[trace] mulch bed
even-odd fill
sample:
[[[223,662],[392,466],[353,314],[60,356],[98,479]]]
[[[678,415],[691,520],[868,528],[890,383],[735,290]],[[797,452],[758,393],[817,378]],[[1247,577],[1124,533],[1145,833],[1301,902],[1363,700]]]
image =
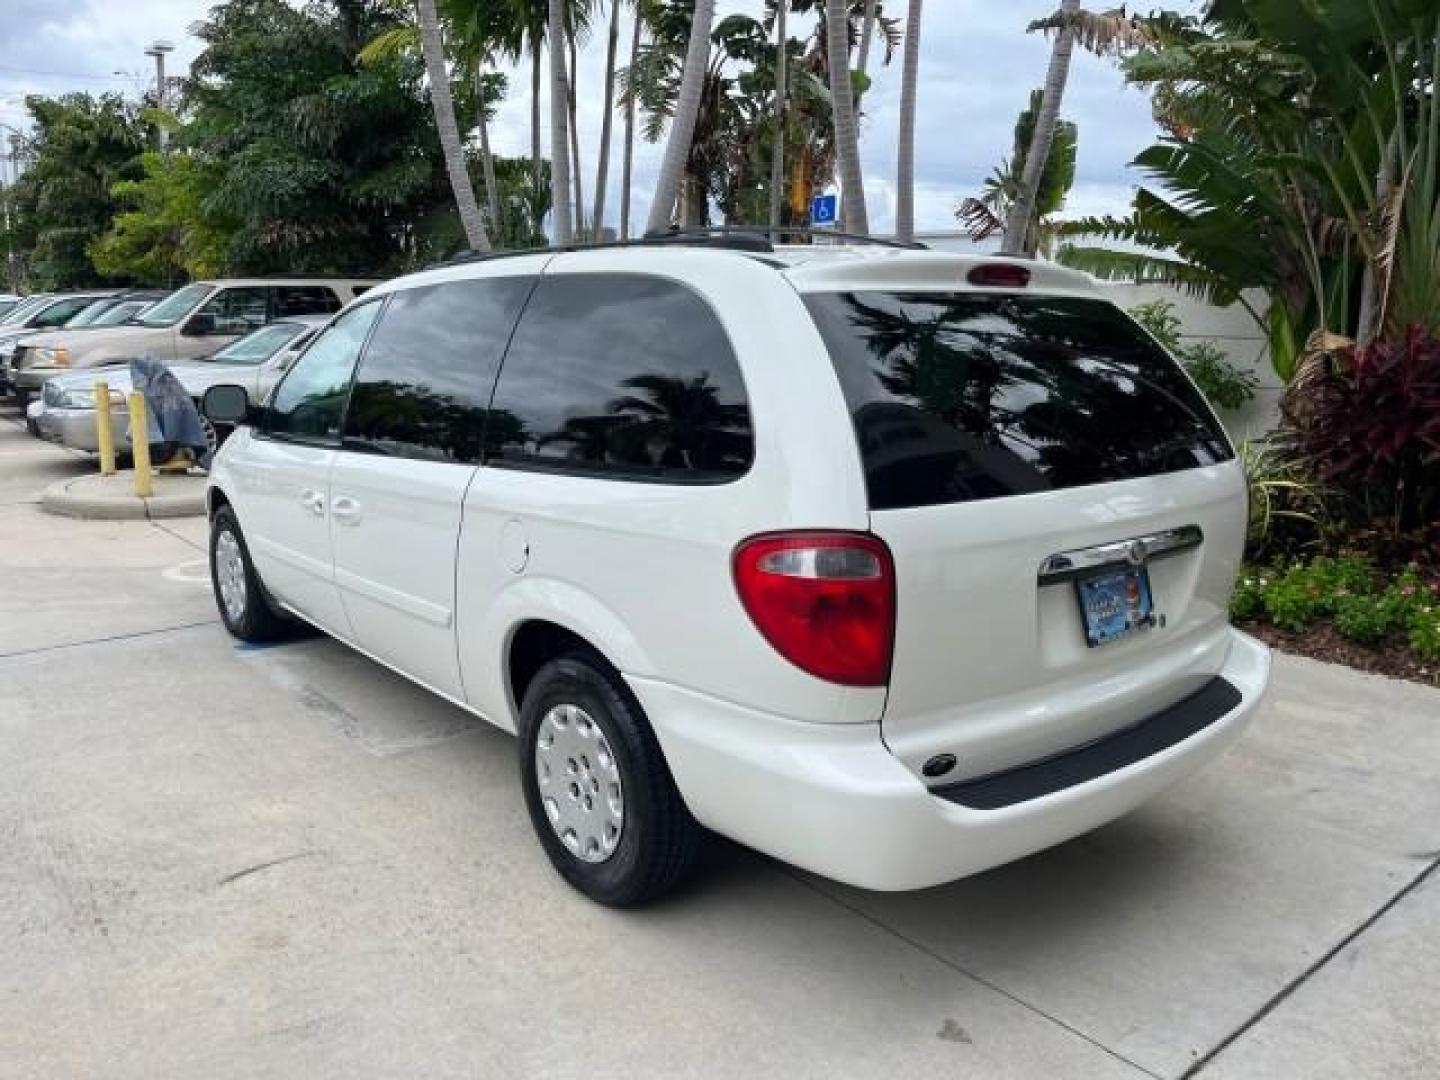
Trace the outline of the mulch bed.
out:
[[[1440,665],[1420,661],[1411,654],[1403,641],[1392,641],[1378,648],[1362,646],[1341,638],[1330,623],[1321,622],[1301,633],[1292,633],[1263,622],[1240,623],[1240,628],[1265,642],[1276,649],[1393,678],[1409,680],[1440,687]]]

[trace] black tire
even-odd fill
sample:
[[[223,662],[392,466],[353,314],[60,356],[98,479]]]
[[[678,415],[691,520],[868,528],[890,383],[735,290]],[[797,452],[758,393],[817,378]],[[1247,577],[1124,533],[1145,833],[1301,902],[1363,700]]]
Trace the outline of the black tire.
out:
[[[519,746],[521,782],[533,827],[554,867],[568,883],[590,898],[607,906],[628,907],[655,900],[679,886],[699,864],[705,833],[684,804],[649,722],[628,688],[597,656],[577,651],[546,663],[529,683],[520,713]],[[600,730],[613,753],[622,784],[624,817],[617,846],[605,861],[589,863],[570,851],[552,826],[543,801],[536,765],[536,744],[545,716],[556,705],[580,706]]]
[[[287,635],[293,625],[272,604],[258,577],[234,512],[229,506],[222,506],[212,517],[209,550],[212,589],[223,624],[231,635],[245,642],[265,642]],[[244,583],[243,609],[237,614],[227,605],[217,567],[217,554],[226,536],[233,538],[244,570],[237,583]]]

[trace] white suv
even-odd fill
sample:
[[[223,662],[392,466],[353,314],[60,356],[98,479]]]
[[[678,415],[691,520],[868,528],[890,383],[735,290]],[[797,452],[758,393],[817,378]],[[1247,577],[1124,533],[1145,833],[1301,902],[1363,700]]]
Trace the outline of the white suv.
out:
[[[1227,605],[1247,523],[1246,478],[1215,417],[1175,362],[1081,275],[1045,265],[906,250],[770,246],[713,239],[492,257],[389,281],[347,308],[316,338],[259,411],[235,388],[211,388],[205,406],[214,421],[246,424],[220,451],[210,479],[212,577],[224,625],[245,640],[277,634],[290,615],[308,622],[518,737],[521,780],[537,833],[555,867],[576,887],[605,904],[632,904],[670,889],[695,863],[707,828],[829,878],[885,891],[930,886],[1017,858],[1115,819],[1213,757],[1242,731],[1268,684],[1268,650],[1227,625]]]

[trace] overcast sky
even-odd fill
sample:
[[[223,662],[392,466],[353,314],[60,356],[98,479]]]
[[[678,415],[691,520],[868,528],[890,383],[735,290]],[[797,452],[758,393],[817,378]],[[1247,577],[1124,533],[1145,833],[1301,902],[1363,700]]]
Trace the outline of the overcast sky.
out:
[[[917,225],[921,230],[954,229],[953,209],[1009,153],[1014,120],[1031,89],[1041,84],[1050,48],[1042,36],[1023,33],[1028,22],[1054,9],[1055,0],[929,0],[923,33],[917,140]],[[170,73],[183,74],[199,47],[187,28],[209,10],[214,0],[4,0],[0,23],[0,124],[24,125],[23,97],[28,93],[56,94],[76,90],[138,93],[154,68],[143,50],[153,38],[169,38],[177,47],[168,60]],[[1126,164],[1156,135],[1145,94],[1125,86],[1113,65],[1077,51],[1062,114],[1080,125],[1077,182],[1066,210],[1069,215],[1124,211],[1134,180]],[[893,228],[895,155],[900,71],[899,56],[890,67],[872,67],[873,89],[866,99],[861,142],[872,230]],[[591,199],[601,116],[605,43],[602,31],[582,52],[579,77],[583,166]],[[517,72],[492,136],[497,153],[529,154],[528,73]],[[661,149],[641,143],[637,158],[635,217],[643,222]],[[760,12],[764,0],[719,0],[719,14]],[[617,122],[608,217],[618,211],[619,126]],[[797,17],[793,37],[809,34],[810,21]],[[1189,9],[1193,2],[1172,0],[1169,7]],[[903,12],[902,0],[892,0],[891,8]]]

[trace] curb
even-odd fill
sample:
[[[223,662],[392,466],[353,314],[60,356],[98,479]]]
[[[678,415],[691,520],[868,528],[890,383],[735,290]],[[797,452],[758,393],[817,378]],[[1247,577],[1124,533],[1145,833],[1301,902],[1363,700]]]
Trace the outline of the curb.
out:
[[[172,494],[159,494],[143,499],[128,493],[128,480],[123,493],[100,491],[72,490],[78,486],[95,486],[100,477],[93,474],[60,481],[46,488],[41,499],[41,508],[48,513],[72,518],[95,520],[155,520],[202,516],[206,514],[206,494],[203,482],[192,491]],[[157,487],[163,487],[163,479],[157,477]]]

